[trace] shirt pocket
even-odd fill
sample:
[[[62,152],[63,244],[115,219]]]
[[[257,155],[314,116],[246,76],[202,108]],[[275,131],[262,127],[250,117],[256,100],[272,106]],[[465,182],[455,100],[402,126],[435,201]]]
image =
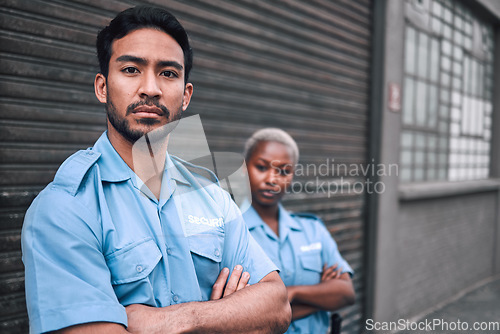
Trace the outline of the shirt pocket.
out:
[[[203,300],[208,300],[212,291],[212,287],[216,280],[221,269],[221,265],[224,245],[224,234],[219,231],[212,231],[193,235],[188,237],[190,250],[198,281],[202,294]]]
[[[152,238],[147,238],[131,244],[106,256],[106,261],[111,274],[111,282],[120,303],[124,305],[128,305],[134,303],[141,303],[151,305],[155,305],[153,285],[149,277],[159,262],[162,257],[161,252],[155,242]]]
[[[299,254],[299,272],[298,279],[300,281],[295,284],[304,284],[308,285],[317,284],[320,282],[323,263],[322,265],[321,251],[310,251],[305,253]]]

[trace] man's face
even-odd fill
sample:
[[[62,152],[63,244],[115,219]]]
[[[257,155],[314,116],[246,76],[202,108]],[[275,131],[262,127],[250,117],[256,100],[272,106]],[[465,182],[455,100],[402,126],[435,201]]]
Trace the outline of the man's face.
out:
[[[107,79],[101,74],[96,75],[95,86],[96,95],[101,102],[106,104],[106,108],[108,119],[108,135],[133,143],[148,132],[180,118],[181,112],[185,110],[189,104],[193,88],[191,84],[184,84],[185,71],[183,51],[177,42],[170,36],[164,32],[150,28],[143,28],[131,32],[124,37],[113,41],[108,75]]]

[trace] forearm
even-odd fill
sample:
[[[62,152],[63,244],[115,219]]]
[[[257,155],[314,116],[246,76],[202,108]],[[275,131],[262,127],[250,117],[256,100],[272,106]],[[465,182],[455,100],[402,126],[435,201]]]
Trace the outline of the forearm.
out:
[[[298,302],[295,302],[291,304],[292,314],[292,321],[300,319],[308,316],[321,310],[311,305]]]
[[[289,325],[291,314],[285,287],[279,278],[278,274],[274,271],[273,280],[260,282],[235,292],[228,296],[221,299],[202,302],[192,302],[154,309],[154,316],[149,322],[148,333],[163,333],[167,332],[186,333],[284,333]],[[141,332],[141,328],[137,328],[137,331],[131,330],[132,333]]]
[[[294,286],[289,288],[293,289],[292,296],[293,294],[293,301],[304,303],[325,310],[334,311],[346,306],[354,303],[354,290],[350,278],[346,277],[347,273],[345,273],[343,278],[326,281],[313,285]]]
[[[273,281],[271,282],[261,282],[245,288],[219,300],[199,303],[193,309],[197,317],[197,322],[196,331],[203,333],[215,332],[220,333],[244,333],[248,332],[263,333],[281,333],[285,332],[289,325],[290,319],[290,307],[288,301],[285,287],[281,281]]]

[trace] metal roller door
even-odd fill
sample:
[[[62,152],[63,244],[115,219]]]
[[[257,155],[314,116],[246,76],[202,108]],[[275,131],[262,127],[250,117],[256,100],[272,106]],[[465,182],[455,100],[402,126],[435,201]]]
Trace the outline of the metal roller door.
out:
[[[240,152],[245,139],[256,129],[269,126],[279,127],[289,132],[300,145],[302,166],[330,165],[329,175],[319,175],[318,170],[297,177],[295,186],[299,188],[310,181],[315,182],[314,189],[298,189],[288,197],[284,204],[293,211],[309,211],[321,216],[337,241],[341,252],[356,272],[354,279],[357,296],[357,304],[342,311],[344,333],[360,332],[364,295],[364,218],[365,194],[352,191],[353,181],[363,181],[363,176],[350,176],[353,166],[367,163],[367,139],[371,37],[371,4],[370,0],[350,1],[311,0],[307,1],[208,0],[174,1],[157,0],[146,2],[171,9],[191,35],[195,57],[192,80],[196,88],[188,114],[200,114],[212,150]],[[24,296],[24,278],[20,247],[20,232],[25,211],[35,196],[52,178],[59,164],[74,151],[91,146],[105,128],[105,115],[93,92],[93,79],[97,69],[94,46],[96,33],[119,11],[142,2],[132,1],[64,0],[1,0],[0,5],[0,181],[0,333],[27,333],[27,320]],[[323,181],[341,181],[352,184],[342,191],[329,194],[317,187]]]

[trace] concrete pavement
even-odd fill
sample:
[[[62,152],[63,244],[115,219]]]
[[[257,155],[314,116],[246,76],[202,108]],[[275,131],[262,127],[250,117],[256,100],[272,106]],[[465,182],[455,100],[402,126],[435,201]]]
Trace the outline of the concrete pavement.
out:
[[[430,332],[428,327],[424,330],[410,330],[399,332],[401,334],[431,333],[436,334],[468,333],[475,334],[481,334],[500,333],[500,276],[468,292],[462,296],[441,308],[432,312],[416,322],[433,323],[438,324]]]

